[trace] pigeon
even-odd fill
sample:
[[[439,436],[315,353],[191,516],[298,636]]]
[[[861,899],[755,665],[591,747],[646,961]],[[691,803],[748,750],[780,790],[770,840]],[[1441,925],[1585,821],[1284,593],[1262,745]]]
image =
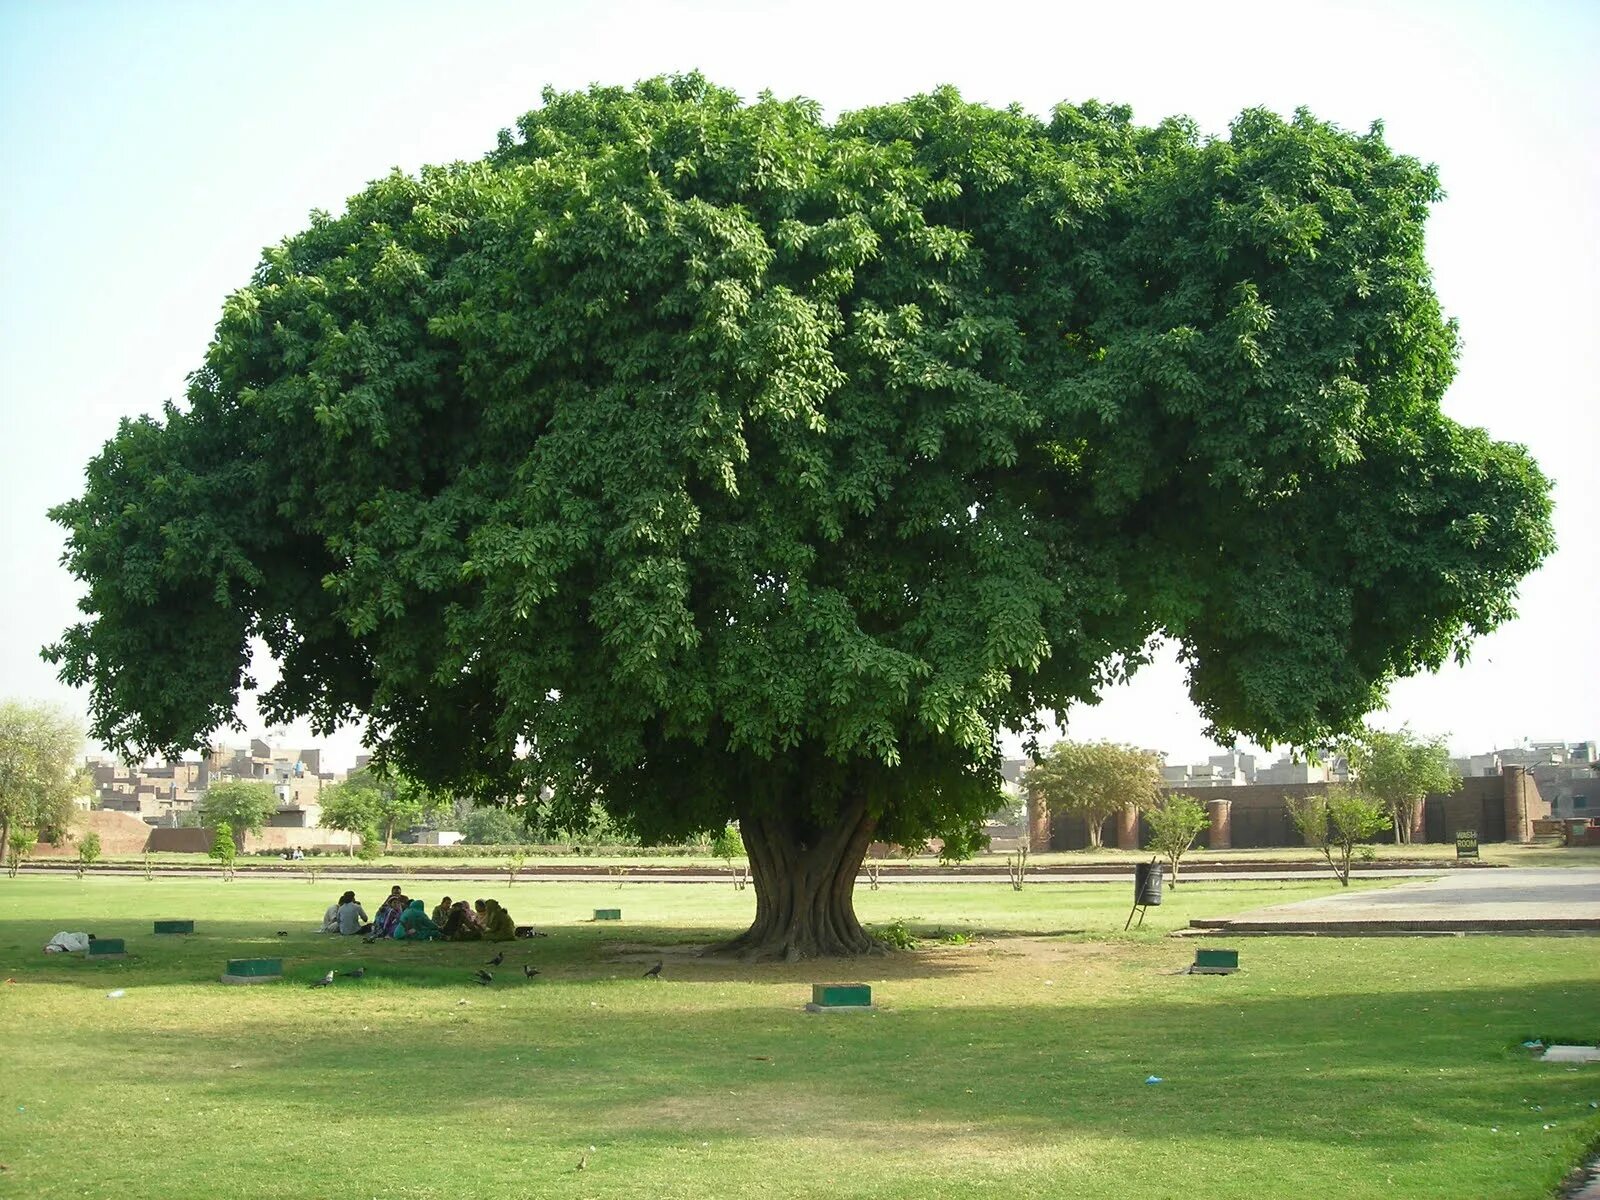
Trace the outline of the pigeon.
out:
[[[478,983],[487,986],[492,983],[494,977],[492,973],[485,970],[479,969],[474,973],[474,977]]]
[[[664,965],[663,961],[658,960],[654,965],[645,972],[643,978],[659,978]]]
[[[489,965],[494,966],[500,966],[504,961],[505,956],[504,951],[499,951],[495,957],[488,961]]]
[[[523,970],[525,978],[531,979],[539,974],[539,969],[524,963]]]
[[[335,974],[330,968],[320,980],[313,982],[310,986],[315,988],[332,986]]]
[[[342,973],[343,976],[355,979],[360,979],[364,978],[366,972],[364,967],[360,967],[354,970]]]

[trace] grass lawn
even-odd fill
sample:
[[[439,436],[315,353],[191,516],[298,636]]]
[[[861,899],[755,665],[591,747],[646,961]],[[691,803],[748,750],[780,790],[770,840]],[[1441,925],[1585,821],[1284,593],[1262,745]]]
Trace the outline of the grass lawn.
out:
[[[509,963],[487,989],[468,978],[493,952],[482,945],[372,945],[310,933],[343,881],[25,877],[0,881],[0,1195],[154,1197],[1120,1197],[1545,1197],[1600,1133],[1600,1068],[1537,1063],[1515,1047],[1529,1033],[1594,1041],[1600,1034],[1600,952],[1589,938],[1242,938],[1240,975],[1180,976],[1197,943],[1160,936],[1190,920],[1338,890],[1327,882],[1188,884],[1125,936],[1129,889],[1071,885],[900,885],[856,894],[865,921],[901,921],[929,938],[920,949],[853,964],[749,966],[694,957],[697,944],[743,926],[754,896],[725,886],[591,883],[476,885],[552,936],[509,945]],[[882,1012],[857,1016],[805,1015],[811,981],[870,981]],[[131,958],[116,963],[40,954],[39,945],[60,929],[127,937]],[[216,982],[226,957],[284,956],[289,982],[236,989]],[[151,919],[195,917],[193,937],[154,937]],[[369,970],[324,991],[303,986],[326,968]],[[623,925],[588,923],[594,907],[622,907]],[[387,888],[370,880],[352,883],[370,907]],[[667,963],[660,981],[638,977],[658,957]],[[523,960],[544,972],[525,982]]]

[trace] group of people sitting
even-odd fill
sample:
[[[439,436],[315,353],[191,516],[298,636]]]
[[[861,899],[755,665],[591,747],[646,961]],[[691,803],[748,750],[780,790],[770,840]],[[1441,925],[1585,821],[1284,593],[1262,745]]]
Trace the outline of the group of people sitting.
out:
[[[406,897],[397,884],[370,921],[352,891],[347,891],[324,914],[323,931],[345,935],[359,934],[371,939],[392,938],[397,940],[508,941],[516,937],[516,926],[509,912],[494,899],[462,900],[454,902],[447,896],[428,915],[423,900]]]

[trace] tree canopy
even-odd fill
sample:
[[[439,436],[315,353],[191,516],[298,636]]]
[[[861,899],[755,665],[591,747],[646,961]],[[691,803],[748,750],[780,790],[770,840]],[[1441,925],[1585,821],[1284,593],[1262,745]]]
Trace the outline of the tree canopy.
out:
[[[1160,761],[1152,752],[1106,742],[1082,743],[1064,740],[1054,744],[1038,761],[1027,766],[1020,783],[1031,804],[1053,814],[1069,813],[1084,818],[1091,848],[1102,845],[1102,826],[1106,819],[1123,808],[1148,809],[1158,801],[1160,792]]]
[[[280,807],[280,800],[272,784],[258,781],[224,780],[209,784],[199,803],[200,817],[203,826],[217,831],[219,841],[225,828],[230,838],[241,844],[245,833],[260,834]]]
[[[1454,765],[1443,737],[1423,739],[1405,727],[1396,732],[1368,728],[1349,742],[1348,755],[1357,776],[1360,791],[1381,802],[1392,818],[1396,842],[1410,842],[1419,818],[1421,806],[1426,796],[1432,793],[1448,794],[1460,788],[1461,775]]]
[[[34,837],[57,838],[68,829],[76,808],[75,801],[88,790],[88,782],[80,762],[84,744],[84,731],[80,721],[48,705],[8,700],[0,702],[0,853],[9,847],[13,830],[25,831]]]
[[[998,787],[997,729],[1033,730],[1143,662],[1157,636],[1176,640],[1213,733],[1313,745],[1354,728],[1395,677],[1436,666],[1509,617],[1516,584],[1551,549],[1547,484],[1526,454],[1440,413],[1457,350],[1423,260],[1423,218],[1440,193],[1435,172],[1367,134],[1251,109],[1213,140],[1181,118],[1142,128],[1125,107],[1063,103],[1046,118],[966,102],[951,88],[826,120],[812,101],[740,98],[694,75],[568,94],[548,92],[484,160],[389,175],[267,252],[250,283],[231,296],[183,405],[124,424],[89,468],[85,495],[56,508],[87,615],[46,652],[68,682],[90,685],[94,735],[128,753],[192,749],[233,715],[257,638],[282,669],[259,703],[270,722],[306,716],[322,731],[364,715],[376,753],[426,784],[489,797],[554,793],[577,811],[596,801],[647,837],[682,836],[740,820],[758,890],[756,941],[772,942],[807,902],[770,886],[812,860],[858,861],[870,839],[973,845]],[[852,913],[787,951],[865,947]],[[144,669],[150,661],[184,661],[179,677]]]
[[[450,806],[452,800],[447,794],[434,792],[402,772],[392,770],[383,776],[369,769],[359,769],[325,791],[322,800],[322,822],[330,827],[355,833],[376,833],[386,853],[391,846],[395,830],[407,828]]]

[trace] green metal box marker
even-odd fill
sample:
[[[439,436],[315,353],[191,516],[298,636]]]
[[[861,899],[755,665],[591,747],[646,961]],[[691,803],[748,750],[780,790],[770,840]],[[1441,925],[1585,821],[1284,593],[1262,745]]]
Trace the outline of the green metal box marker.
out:
[[[596,921],[620,921],[622,917],[620,908],[612,908],[610,909],[595,909],[593,919]]]
[[[221,982],[233,984],[249,984],[270,982],[282,979],[282,960],[275,958],[265,959],[242,959],[228,960],[226,969],[221,978]]]
[[[1229,949],[1197,949],[1195,961],[1191,969],[1193,973],[1231,973],[1239,969],[1239,955],[1237,950]]]
[[[864,984],[813,984],[812,989],[812,1000],[806,1007],[808,1011],[816,1012],[831,1011],[865,1011],[873,1008],[871,986]]]
[[[154,934],[188,934],[194,932],[194,920],[155,920],[153,930]]]
[[[107,957],[120,956],[126,954],[124,940],[120,938],[99,938],[89,944],[87,953],[89,957]]]

